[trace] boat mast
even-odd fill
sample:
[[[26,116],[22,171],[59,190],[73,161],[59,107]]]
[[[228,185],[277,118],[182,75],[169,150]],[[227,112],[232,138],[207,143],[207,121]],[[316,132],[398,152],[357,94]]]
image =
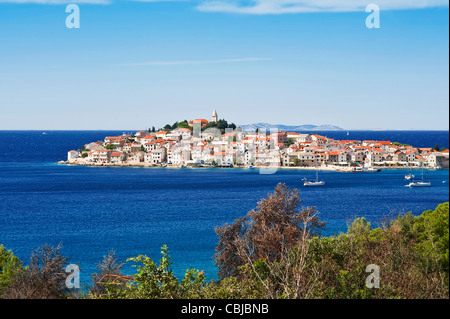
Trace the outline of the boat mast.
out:
[[[422,159],[422,182],[424,182],[424,162]]]
[[[315,160],[316,174],[316,182],[318,182],[318,169],[317,160],[316,156],[318,155],[315,155]]]

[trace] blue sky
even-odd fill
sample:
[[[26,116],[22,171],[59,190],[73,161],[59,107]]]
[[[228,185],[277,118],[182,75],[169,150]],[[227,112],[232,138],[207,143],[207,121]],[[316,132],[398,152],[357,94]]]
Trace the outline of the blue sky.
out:
[[[95,0],[72,1],[58,0],[0,0],[0,129],[144,129],[186,119],[209,118],[215,108],[221,117],[238,124],[262,122],[291,125],[314,124],[333,124],[348,129],[449,129],[449,42],[449,14],[448,1],[432,0],[363,1],[353,0],[219,0],[139,1]],[[65,8],[68,3],[78,3],[80,10],[80,29],[68,29],[65,24],[66,16]],[[380,5],[380,29],[368,29],[364,23],[368,14],[364,9],[369,2]]]

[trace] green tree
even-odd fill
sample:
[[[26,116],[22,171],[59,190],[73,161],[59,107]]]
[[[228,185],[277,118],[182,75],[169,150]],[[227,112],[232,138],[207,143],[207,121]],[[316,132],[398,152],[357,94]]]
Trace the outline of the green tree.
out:
[[[433,149],[436,151],[440,151],[438,150],[440,149],[438,144],[436,144]]]
[[[137,273],[134,277],[134,281],[128,285],[129,290],[135,298],[176,298],[176,289],[178,286],[178,279],[175,277],[171,268],[172,263],[169,255],[167,246],[163,245],[161,252],[162,256],[158,266],[150,257],[143,255],[139,255],[136,257],[126,259],[139,264],[133,266],[137,268]]]
[[[57,299],[69,297],[71,293],[64,283],[68,275],[65,271],[68,261],[68,257],[61,256],[61,244],[56,247],[45,245],[33,251],[31,255],[29,264],[24,271],[14,278],[14,279],[3,292],[5,298],[18,299]]]
[[[116,256],[115,251],[111,250],[105,257],[104,255],[102,262],[97,265],[98,272],[91,275],[93,283],[90,289],[90,294],[94,296],[103,295],[111,292],[111,288],[123,288],[125,283],[122,279],[123,274],[121,270],[124,264],[118,260]]]
[[[449,202],[438,205],[434,211],[430,210],[424,212],[419,216],[415,218],[413,229],[418,238],[418,248],[422,254],[429,257],[431,261],[433,261],[448,274],[449,270]]]
[[[110,150],[112,150],[116,148],[117,147],[113,144],[109,144],[105,146],[105,149]]]
[[[191,129],[191,126],[189,124],[187,120],[185,120],[183,121],[178,123],[177,128],[184,128]]]
[[[405,144],[397,142],[393,142],[392,145],[401,146],[412,146],[408,144]]]
[[[247,263],[251,264],[261,258],[269,262],[277,262],[285,257],[291,247],[300,243],[313,236],[318,236],[326,224],[318,220],[317,213],[313,207],[298,209],[301,202],[298,190],[288,188],[285,184],[279,183],[275,189],[274,193],[259,202],[256,209],[249,212],[246,217],[236,219],[232,225],[227,224],[214,230],[220,239],[216,248],[215,261],[219,269],[219,276],[222,278],[227,276],[239,274],[239,267]]]
[[[80,153],[85,152],[89,151],[88,150],[84,144],[78,151]]]
[[[287,138],[285,142],[284,143],[285,147],[288,147],[294,144],[294,142],[292,138]]]
[[[225,129],[229,128],[234,130],[235,128],[236,130],[236,126],[234,123],[228,124],[228,122],[227,121],[223,119],[220,119],[216,122],[208,122],[206,125],[202,127],[202,131],[203,131],[209,128],[218,128],[223,135],[225,133]]]
[[[22,264],[18,257],[15,256],[11,250],[7,250],[3,245],[0,245],[0,297],[2,297],[2,291],[9,286],[14,279],[20,274],[24,271]]]
[[[191,268],[186,271],[184,278],[180,281],[175,276],[171,267],[172,263],[167,246],[165,244],[161,249],[161,257],[158,265],[149,257],[144,255],[140,255],[136,257],[130,258],[126,261],[132,261],[138,263],[137,268],[137,273],[134,277],[133,281],[127,284],[127,291],[132,298],[167,298],[171,299],[178,298],[196,298],[200,297],[203,288],[205,284],[205,276],[203,272]]]

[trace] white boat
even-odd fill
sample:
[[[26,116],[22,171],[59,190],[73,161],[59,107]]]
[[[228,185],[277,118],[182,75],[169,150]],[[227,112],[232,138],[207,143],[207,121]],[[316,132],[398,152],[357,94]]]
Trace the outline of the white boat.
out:
[[[431,185],[430,179],[428,175],[428,177],[429,181],[427,182],[424,181],[424,171],[423,162],[422,164],[422,179],[420,180],[414,180],[407,185],[409,187],[430,187]]]
[[[415,175],[412,174],[412,170],[410,167],[409,172],[409,173],[405,175],[405,180],[414,180],[415,176]]]
[[[414,181],[412,182],[407,186],[412,187],[430,187],[431,185],[431,183],[429,182],[418,181]]]
[[[325,181],[321,180],[323,181],[317,181],[311,180],[313,181],[306,181],[304,182],[304,186],[321,186],[325,185]]]
[[[364,172],[380,172],[381,170],[382,169],[371,167],[363,167],[362,170]]]
[[[325,181],[323,180],[319,180],[318,173],[319,171],[317,167],[316,168],[316,178],[317,179],[308,181],[309,180],[304,181],[304,186],[321,186],[325,185]]]

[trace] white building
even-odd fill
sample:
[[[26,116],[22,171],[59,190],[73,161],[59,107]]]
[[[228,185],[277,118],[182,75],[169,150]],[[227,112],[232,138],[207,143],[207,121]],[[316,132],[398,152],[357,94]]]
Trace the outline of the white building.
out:
[[[159,148],[158,148],[150,152],[151,156],[151,162],[154,164],[162,163],[166,161],[167,149],[163,147]]]
[[[72,150],[68,152],[68,156],[67,159],[69,163],[71,163],[75,161],[75,160],[79,158],[79,153],[77,151],[73,150]]]

